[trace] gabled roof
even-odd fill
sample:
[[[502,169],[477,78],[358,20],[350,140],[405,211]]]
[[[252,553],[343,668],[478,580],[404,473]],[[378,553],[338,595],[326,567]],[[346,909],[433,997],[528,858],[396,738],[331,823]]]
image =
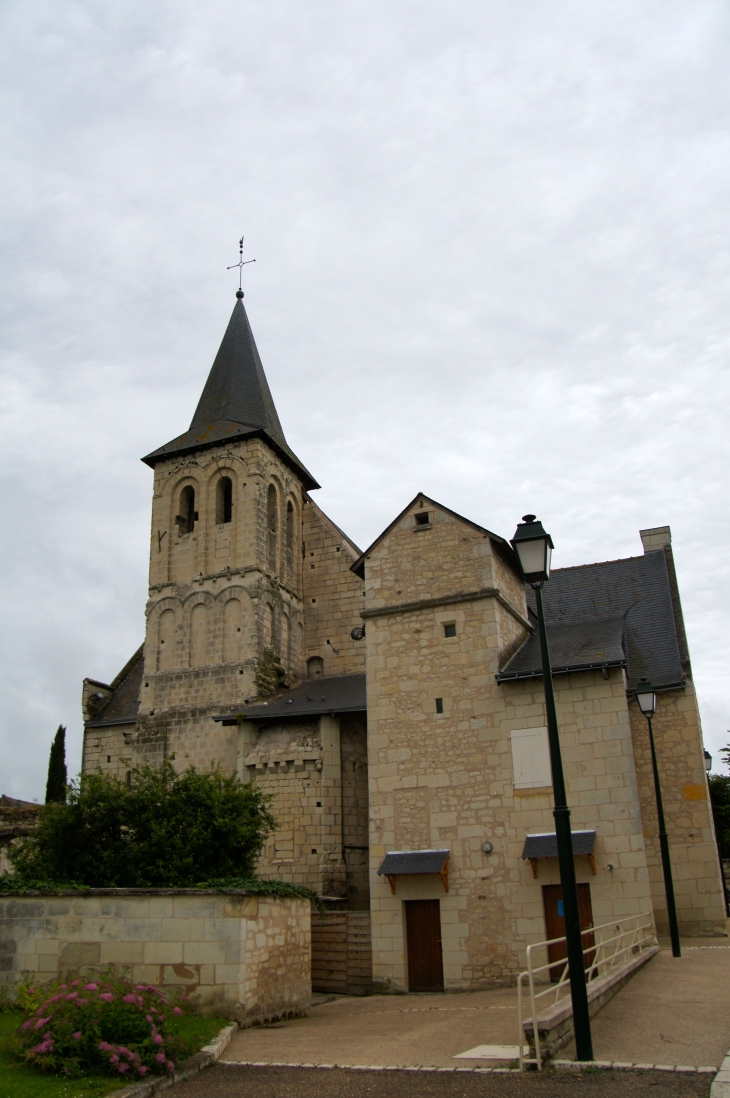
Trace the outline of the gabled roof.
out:
[[[144,646],[142,644],[108,688],[114,691],[111,697],[95,715],[92,719],[86,722],[86,728],[102,727],[110,725],[135,723],[138,714],[141,685],[144,668]]]
[[[317,482],[290,449],[286,442],[242,300],[242,292],[238,291],[235,306],[188,431],[144,457],[143,461],[153,468],[159,461],[212,446],[230,440],[257,436],[263,438],[298,475],[306,489],[319,488]]]
[[[411,501],[389,525],[360,556],[351,566],[351,570],[364,579],[364,563],[372,553],[385,539],[416,503],[416,501],[424,501],[424,505],[430,505],[457,519],[477,531],[487,536],[493,541],[506,549],[509,554],[513,554],[511,547],[506,540],[434,500],[422,493],[418,493]]]
[[[328,713],[366,712],[366,685],[365,674],[350,674],[309,679],[266,702],[240,707],[231,707],[230,713],[214,717],[215,721],[224,724],[236,724],[239,719],[269,722],[313,717]]]
[[[678,639],[678,631],[665,555],[662,551],[650,551],[642,556],[555,570],[542,591],[552,668],[557,673],[599,666],[626,665],[629,692],[633,690],[642,676],[646,676],[656,687],[665,689],[682,688],[685,684]],[[497,676],[497,680],[540,677],[542,673],[539,646],[535,638],[529,638]],[[534,609],[534,592],[528,588],[527,599]]]

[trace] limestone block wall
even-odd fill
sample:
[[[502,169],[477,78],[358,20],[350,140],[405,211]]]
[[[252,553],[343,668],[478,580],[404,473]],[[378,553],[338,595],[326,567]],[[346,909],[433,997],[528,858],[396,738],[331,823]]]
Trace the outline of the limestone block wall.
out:
[[[305,620],[304,658],[319,657],[323,662],[323,675],[360,673],[365,671],[365,650],[362,641],[354,641],[350,635],[353,628],[362,624],[360,614],[364,606],[363,582],[349,570],[358,555],[354,547],[308,496],[303,511],[302,551],[304,612]]]
[[[369,910],[369,825],[367,734],[366,714],[341,714],[339,719],[340,735],[343,833],[343,859],[345,863],[348,906],[349,910]]]
[[[680,931],[685,936],[726,934],[726,918],[720,866],[705,769],[701,727],[694,686],[689,680],[685,690],[659,693],[653,724]],[[633,701],[630,712],[643,824],[652,894],[659,932],[668,934],[668,920],[659,846],[655,794],[647,722]]]
[[[132,741],[135,725],[112,725],[85,729],[82,753],[82,772],[97,772],[108,773],[123,779],[127,772],[136,762]]]
[[[303,608],[301,586],[302,490],[298,480],[261,439],[250,439],[171,459],[155,466],[150,562],[150,597],[147,608],[144,703],[147,710],[182,704],[201,705],[234,691],[237,701],[255,695],[254,666],[265,648],[274,646],[286,667],[303,674]],[[232,482],[231,521],[221,521],[218,485],[224,476]],[[183,521],[187,504],[183,493],[193,491],[196,520],[190,530]],[[204,668],[215,668],[218,678],[196,673]],[[227,683],[218,681],[223,668]]]
[[[4,896],[0,901],[0,986],[12,987],[26,971],[45,981],[69,974],[91,976],[110,966],[140,982],[183,989],[202,1012],[223,1013],[244,1025],[308,1012],[311,990],[311,949],[310,906],[307,900],[255,897],[244,893],[224,894],[194,890],[130,890],[102,889],[83,894],[63,892],[53,896]]]
[[[339,719],[328,715],[315,720],[263,725],[258,729],[249,722],[243,722],[239,731],[239,772],[242,779],[255,782],[272,797],[271,809],[279,824],[267,841],[256,869],[260,876],[304,885],[326,896],[347,899],[352,910],[367,910],[369,895],[368,857],[367,745],[364,715],[344,714]]]
[[[497,685],[494,679],[500,660],[499,601],[486,598],[449,606],[457,636],[445,638],[440,619],[447,610],[436,607],[368,619],[368,703],[371,836],[371,880],[374,978],[381,987],[407,988],[403,899],[440,899],[446,988],[485,987],[511,983],[524,964],[525,945],[545,938],[542,886],[559,882],[557,859],[542,860],[535,880],[530,864],[520,858],[526,834],[554,830],[550,787],[515,789],[510,731],[545,726],[542,680]],[[596,828],[596,876],[586,858],[577,860],[578,880],[590,884],[595,923],[652,909],[623,672],[611,671],[608,680],[593,672],[556,677],[555,686],[573,828]],[[387,850],[435,848],[450,848],[450,890],[447,894],[439,877],[399,879],[395,897],[376,869]],[[494,851],[486,856],[480,847],[488,839]],[[441,697],[443,712],[438,712],[434,699]]]
[[[424,499],[422,507],[418,500],[390,532],[385,540],[373,550],[368,560],[365,588],[365,606],[368,611],[382,607],[474,591],[495,586],[490,537],[485,531]],[[428,512],[429,524],[416,524],[415,514]],[[524,590],[520,599],[524,606]]]

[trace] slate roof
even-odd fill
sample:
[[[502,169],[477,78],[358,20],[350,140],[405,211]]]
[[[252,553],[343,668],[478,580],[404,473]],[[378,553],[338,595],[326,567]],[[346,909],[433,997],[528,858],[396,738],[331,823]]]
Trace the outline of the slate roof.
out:
[[[261,436],[301,478],[306,489],[319,488],[317,482],[290,449],[285,439],[244,306],[242,298],[237,295],[237,301],[188,431],[144,457],[143,461],[152,467],[161,460],[234,439]]]
[[[665,552],[655,550],[638,557],[556,570],[542,591],[553,670],[557,673],[599,666],[616,666],[625,661],[629,690],[634,689],[642,676],[647,676],[656,687],[667,689],[684,687],[685,681],[682,665]],[[541,676],[539,645],[536,637],[531,637],[496,676],[498,681]],[[528,601],[534,611],[534,592],[528,588]]]
[[[626,665],[626,660],[623,648],[623,618],[605,621],[558,624],[552,623],[548,625],[548,641],[553,673],[564,673],[574,670]],[[533,635],[521,648],[497,677],[502,679],[533,677],[536,669],[541,672],[541,658],[539,636]]]
[[[376,873],[379,875],[391,876],[417,874],[438,874],[442,871],[450,853],[449,849],[430,850],[399,852],[388,852]]]
[[[239,718],[256,721],[278,721],[317,716],[328,713],[366,712],[366,690],[364,673],[310,679],[286,691],[269,701],[241,707],[235,710],[231,709],[231,715],[220,715],[212,719],[225,725],[236,724]]]
[[[96,714],[93,719],[86,722],[86,728],[102,727],[110,725],[135,723],[138,713],[142,678],[144,669],[143,646],[141,646],[109,687],[115,691],[111,698]]]
[[[557,837],[555,833],[543,833],[526,836],[525,842],[521,858],[526,859],[542,857],[558,857]],[[592,853],[595,845],[596,831],[592,830],[571,831],[573,855],[587,855]]]

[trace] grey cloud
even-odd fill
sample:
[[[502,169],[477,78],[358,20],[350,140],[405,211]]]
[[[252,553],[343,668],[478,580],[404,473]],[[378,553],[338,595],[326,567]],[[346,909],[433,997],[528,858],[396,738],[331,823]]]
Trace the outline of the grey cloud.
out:
[[[0,764],[2,792],[41,798],[49,741],[58,721],[68,723],[73,767],[80,757],[80,678],[112,678],[142,638],[151,479],[138,457],[186,428],[232,307],[237,236],[258,261],[245,272],[246,304],[289,443],[324,485],[318,502],[364,546],[419,489],[508,536],[522,512],[537,510],[553,533],[559,565],[639,553],[639,527],[671,524],[708,745],[713,752],[729,739],[725,605],[729,257],[726,200],[730,164],[727,7],[711,2],[554,3],[306,2],[247,0],[238,5],[52,3],[7,3],[0,36],[3,146],[0,273],[2,327],[3,605]]]

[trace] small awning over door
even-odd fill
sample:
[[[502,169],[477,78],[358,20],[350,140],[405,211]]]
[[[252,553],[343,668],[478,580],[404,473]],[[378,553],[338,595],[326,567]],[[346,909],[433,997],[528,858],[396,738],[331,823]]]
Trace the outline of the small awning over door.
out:
[[[448,870],[449,849],[441,850],[430,850],[391,852],[387,853],[378,870],[378,875],[384,875],[388,880],[390,885],[391,893],[395,895],[395,880],[396,876],[409,875],[440,874],[444,883],[445,891],[449,892]]]
[[[533,878],[537,878],[537,858],[558,857],[557,837],[555,832],[527,835],[521,857],[531,862]],[[594,850],[596,830],[571,831],[573,856],[587,855],[590,861],[592,874],[596,873]]]

